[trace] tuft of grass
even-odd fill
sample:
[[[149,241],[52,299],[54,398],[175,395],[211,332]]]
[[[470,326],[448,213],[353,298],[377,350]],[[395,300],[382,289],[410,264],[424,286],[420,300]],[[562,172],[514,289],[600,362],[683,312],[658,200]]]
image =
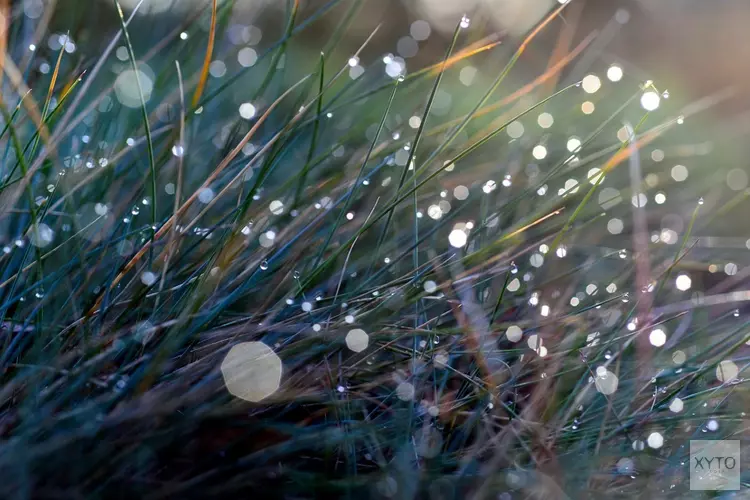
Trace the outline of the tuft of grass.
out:
[[[746,190],[728,199],[711,186],[722,169],[701,170],[708,157],[701,145],[683,146],[703,114],[725,97],[722,93],[685,105],[627,66],[621,83],[606,80],[609,62],[590,34],[569,50],[561,44],[541,71],[524,55],[543,46],[539,33],[561,29],[567,4],[555,7],[522,41],[482,31],[465,15],[448,39],[432,34],[442,53],[420,66],[377,48],[392,45],[376,21],[366,34],[355,29],[365,1],[336,0],[315,6],[288,0],[279,26],[239,27],[233,9],[242,2],[208,0],[182,19],[163,20],[118,4],[104,10],[110,30],[73,22],[64,34],[50,31],[63,7],[35,18],[0,4],[15,26],[0,36],[2,111],[0,186],[0,490],[4,498],[211,498],[253,493],[270,498],[547,498],[684,497],[689,493],[688,454],[690,439],[743,439],[746,402],[744,388],[749,340],[744,239],[713,235],[717,219],[739,216],[748,203]],[[640,99],[649,92],[661,97],[659,109],[643,110]],[[673,168],[677,157],[690,160],[688,181]],[[587,75],[599,75],[601,87],[592,92]],[[541,128],[540,113],[553,115],[555,123]]]

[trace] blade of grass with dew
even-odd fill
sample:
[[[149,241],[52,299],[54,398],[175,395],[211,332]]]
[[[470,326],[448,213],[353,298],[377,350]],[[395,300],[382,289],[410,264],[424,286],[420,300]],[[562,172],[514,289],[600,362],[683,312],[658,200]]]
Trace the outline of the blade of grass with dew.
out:
[[[352,188],[344,206],[340,210],[338,216],[312,265],[313,269],[317,267],[332,239],[339,227],[343,217],[348,211],[354,199],[354,196],[362,178],[364,172],[383,129],[398,89],[398,82],[393,84],[393,89],[390,96],[377,129],[365,155],[356,178],[352,184]]]
[[[316,117],[313,126],[312,134],[306,159],[300,174],[292,206],[293,210],[298,206],[303,188],[307,177],[310,164],[316,149],[320,124],[322,104],[324,92],[325,70],[325,65],[324,54],[321,53],[319,61],[319,79],[318,94],[316,108]]]
[[[113,0],[119,17],[120,23],[135,79],[141,106],[143,122],[145,131],[151,182],[151,202],[150,206],[152,227],[156,227],[157,217],[156,180],[157,175],[154,154],[154,147],[153,142],[146,104],[140,79],[140,71],[138,67],[137,61],[130,38],[124,14],[118,0]],[[154,237],[154,229],[152,229],[152,240]],[[214,0],[214,7],[217,1]]]
[[[403,167],[394,196],[395,199],[404,185],[409,171],[411,167],[423,133],[425,129],[427,120],[433,104],[435,96],[444,75],[445,63],[450,57],[454,49],[461,31],[461,24],[459,23],[454,30],[450,44],[443,59],[443,66],[436,77],[429,95],[412,145],[406,163]],[[385,221],[376,245],[373,263],[378,260],[380,253],[380,249],[388,234],[394,211],[396,205],[391,200],[390,207],[385,214]],[[372,271],[372,265],[365,275],[369,276]],[[416,171],[414,175],[416,179]]]

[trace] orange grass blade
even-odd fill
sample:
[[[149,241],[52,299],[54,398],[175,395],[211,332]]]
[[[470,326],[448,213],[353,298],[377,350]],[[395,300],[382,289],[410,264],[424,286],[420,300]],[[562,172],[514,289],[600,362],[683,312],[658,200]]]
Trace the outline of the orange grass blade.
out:
[[[195,90],[192,101],[192,106],[193,108],[197,107],[206,85],[209,68],[212,58],[215,41],[217,17],[217,0],[213,0],[212,5],[212,11],[211,20],[208,43],[199,81]]]

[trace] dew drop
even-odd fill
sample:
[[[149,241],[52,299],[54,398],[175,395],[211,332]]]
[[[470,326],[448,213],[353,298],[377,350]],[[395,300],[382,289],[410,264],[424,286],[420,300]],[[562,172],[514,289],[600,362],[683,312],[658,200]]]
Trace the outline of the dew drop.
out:
[[[663,436],[658,432],[653,432],[647,437],[647,442],[650,447],[654,449],[658,449],[662,447],[664,442]]]
[[[349,349],[354,352],[358,353],[364,351],[367,347],[369,343],[369,337],[365,331],[361,329],[351,329],[348,333],[345,339],[346,344]]]
[[[236,397],[251,402],[257,402],[275,393],[279,388],[282,372],[282,361],[273,350],[262,342],[247,342],[234,345],[227,354],[221,365],[221,370],[227,390]]]
[[[403,401],[412,401],[415,395],[415,390],[414,386],[410,383],[406,382],[401,382],[396,389],[396,393],[398,398]]]
[[[151,271],[147,271],[141,274],[141,281],[144,285],[149,286],[153,285],[157,280],[157,275]]]

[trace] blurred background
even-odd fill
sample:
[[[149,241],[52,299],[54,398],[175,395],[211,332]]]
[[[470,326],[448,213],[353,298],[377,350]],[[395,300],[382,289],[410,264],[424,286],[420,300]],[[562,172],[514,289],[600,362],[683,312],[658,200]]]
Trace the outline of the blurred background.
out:
[[[717,0],[709,2],[694,0],[575,0],[554,29],[547,30],[532,48],[543,63],[563,30],[573,43],[594,31],[600,32],[595,57],[626,62],[631,70],[661,81],[669,87],[700,96],[726,86],[735,86],[738,103],[748,96],[748,85],[742,85],[750,75],[750,46],[746,29],[750,21],[750,4],[742,0]],[[379,34],[370,46],[372,52],[390,51],[396,53],[398,41],[402,40],[404,56],[418,66],[421,60],[431,60],[445,49],[440,43],[450,34],[463,13],[486,25],[487,30],[502,33],[513,39],[521,39],[556,4],[558,0],[380,0],[362,2],[361,10],[337,49],[350,51],[357,47],[376,25],[381,25]],[[119,25],[110,0],[96,0],[96,4],[71,0],[59,0],[57,8],[67,15],[55,15],[53,20],[58,30],[77,29],[66,22],[75,19],[78,27],[91,30],[88,36],[97,39],[110,33]],[[140,32],[138,37],[155,38],[160,32],[209,5],[209,0],[145,0],[139,12],[149,33]],[[284,0],[245,0],[234,2],[231,15],[232,23],[257,26],[267,35],[263,42],[271,42],[283,26]],[[333,29],[341,19],[334,13],[305,33],[312,40],[326,38],[326,31]],[[413,47],[410,25],[415,19],[429,22],[428,36]],[[322,0],[302,0],[301,18],[327,3]],[[50,0],[19,0],[28,11]],[[124,0],[120,3],[127,9],[136,6],[138,0]]]

